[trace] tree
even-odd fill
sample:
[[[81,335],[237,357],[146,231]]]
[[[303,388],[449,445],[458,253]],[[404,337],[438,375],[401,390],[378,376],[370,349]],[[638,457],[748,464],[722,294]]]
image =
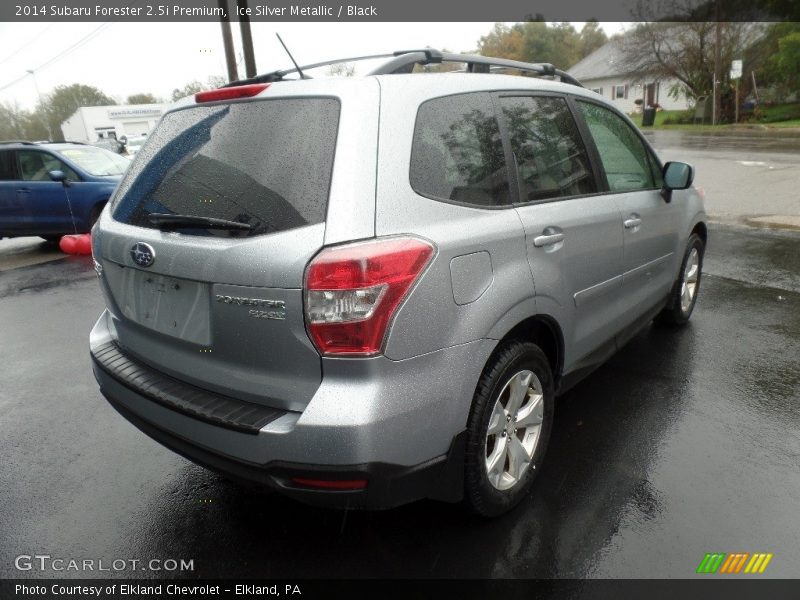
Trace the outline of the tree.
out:
[[[351,63],[337,63],[328,67],[328,75],[333,76],[337,76],[350,77],[354,76],[355,72],[355,66]]]
[[[478,51],[481,55],[522,61],[526,59],[523,52],[523,31],[520,24],[510,27],[502,23],[496,23],[493,29],[486,36],[482,36],[478,42]]]
[[[498,22],[487,35],[480,38],[478,42],[479,53],[483,55],[522,61],[551,63],[562,69],[567,69],[601,46],[607,41],[607,37],[597,22],[589,22],[583,26],[580,35],[570,23],[559,23],[549,24],[540,19],[523,23],[518,23],[511,27]]]
[[[24,140],[28,139],[27,122],[29,118],[29,114],[22,110],[16,102],[10,103],[0,102],[0,139],[5,140]]]
[[[131,105],[146,104],[152,104],[160,102],[153,94],[147,93],[137,93],[139,94],[134,94],[127,97],[127,104]]]
[[[745,62],[748,67],[747,71],[755,71],[760,88],[771,87],[777,92],[779,98],[800,91],[800,50],[798,46],[800,42],[800,22],[782,22],[769,25],[763,38],[749,50],[745,57]]]
[[[619,40],[622,60],[627,71],[638,75],[642,78],[648,77],[673,78],[680,83],[669,93],[675,97],[684,96],[695,99],[712,93],[716,48],[716,29],[720,27],[720,40],[719,55],[721,68],[718,92],[724,96],[731,86],[729,79],[729,70],[732,60],[741,59],[745,53],[763,33],[763,27],[757,24],[733,22],[720,23],[708,22],[645,22],[639,24]]]
[[[579,49],[580,57],[584,58],[608,42],[608,37],[597,21],[589,21],[584,24],[579,36]]]
[[[37,110],[42,116],[49,129],[49,138],[55,141],[63,141],[63,135],[61,131],[61,124],[71,116],[78,108],[86,106],[97,106],[112,105],[116,102],[100,90],[94,87],[81,84],[74,84],[67,86],[63,85],[55,88],[40,104]]]
[[[197,80],[194,80],[188,83],[182,88],[177,88],[172,91],[171,98],[173,102],[187,96],[193,95],[200,91],[218,88],[226,85],[227,81],[224,77],[216,76],[210,76],[204,84]]]
[[[772,57],[771,64],[779,79],[787,89],[796,92],[800,87],[800,31],[796,31],[788,34],[782,37],[778,40],[779,52]]]

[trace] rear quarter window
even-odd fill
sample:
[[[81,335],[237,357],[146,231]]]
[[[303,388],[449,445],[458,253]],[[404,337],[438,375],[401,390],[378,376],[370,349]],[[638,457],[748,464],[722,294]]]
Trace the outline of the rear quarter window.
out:
[[[410,183],[415,192],[426,197],[484,207],[495,207],[509,204],[509,187],[507,170],[499,128],[490,95],[486,93],[468,93],[429,100],[421,105],[417,115],[411,152]]]
[[[282,98],[272,100],[194,107],[167,114],[134,159],[116,194],[114,216],[117,220],[142,227],[155,228],[147,218],[150,213],[165,213],[216,218],[251,224],[251,230],[177,229],[184,234],[246,237],[283,231],[325,221],[340,109],[339,101],[331,98]]]

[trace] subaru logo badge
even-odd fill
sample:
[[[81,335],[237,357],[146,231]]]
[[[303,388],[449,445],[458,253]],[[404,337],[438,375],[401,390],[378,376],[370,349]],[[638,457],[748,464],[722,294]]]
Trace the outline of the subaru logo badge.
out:
[[[134,262],[139,266],[144,267],[148,267],[153,264],[155,257],[155,251],[152,246],[143,242],[136,242],[131,249],[131,256]]]

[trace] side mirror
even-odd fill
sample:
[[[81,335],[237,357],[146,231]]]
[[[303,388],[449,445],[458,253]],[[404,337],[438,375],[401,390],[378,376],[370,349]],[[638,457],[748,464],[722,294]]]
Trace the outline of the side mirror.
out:
[[[681,190],[689,188],[692,184],[694,176],[694,169],[691,165],[681,162],[669,162],[664,165],[663,174],[663,186],[661,191],[663,199],[667,202],[671,202],[671,192],[674,190]]]
[[[66,174],[60,170],[48,171],[48,175],[52,181],[57,182],[61,182],[65,186],[69,186],[69,181]]]

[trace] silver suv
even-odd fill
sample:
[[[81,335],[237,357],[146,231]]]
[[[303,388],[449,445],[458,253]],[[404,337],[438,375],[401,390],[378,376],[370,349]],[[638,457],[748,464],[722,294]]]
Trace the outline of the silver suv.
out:
[[[305,502],[346,507],[387,508],[422,498],[464,502],[477,513],[497,516],[524,498],[542,464],[553,420],[554,401],[653,319],[679,325],[688,321],[696,302],[707,232],[701,196],[692,188],[693,168],[680,162],[662,164],[635,126],[609,103],[552,66],[422,50],[397,53],[369,76],[318,79],[286,77],[297,70],[278,71],[185,99],[166,113],[134,160],[93,232],[95,265],[107,305],[89,338],[95,375],[106,398],[128,420],[165,446],[230,478],[258,482]],[[432,73],[443,61],[464,64],[460,72]]]

